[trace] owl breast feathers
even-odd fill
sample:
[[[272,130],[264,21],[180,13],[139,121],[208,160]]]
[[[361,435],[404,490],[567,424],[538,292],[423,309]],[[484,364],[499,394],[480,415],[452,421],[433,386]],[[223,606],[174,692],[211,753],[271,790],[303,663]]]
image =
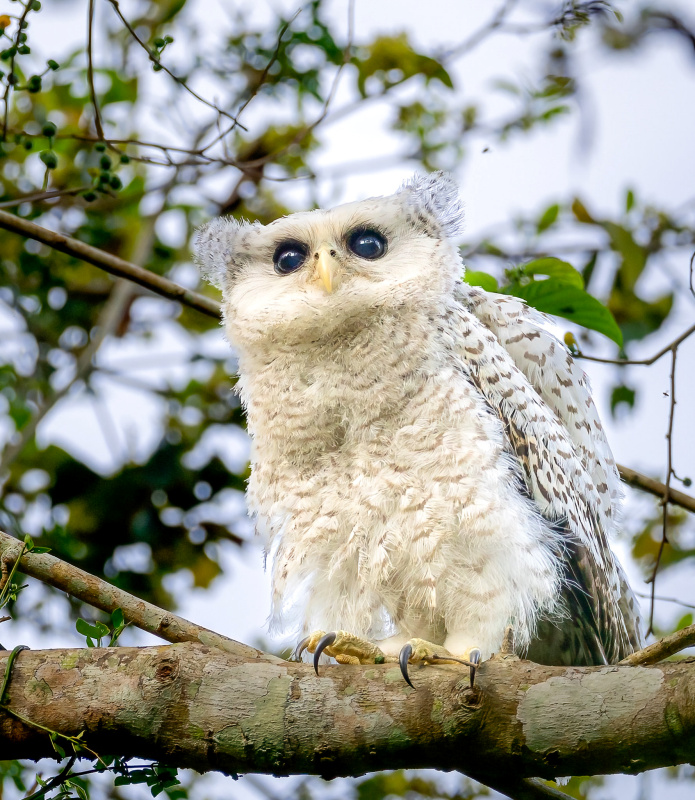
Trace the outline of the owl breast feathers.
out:
[[[516,649],[545,664],[615,663],[641,644],[636,604],[609,543],[622,497],[619,478],[585,378],[562,344],[544,327],[544,319],[516,298],[488,293],[462,282],[463,265],[451,238],[461,230],[462,209],[455,184],[437,173],[405,184],[396,194],[289,216],[265,226],[218,218],[199,231],[198,261],[223,291],[226,334],[238,354],[240,391],[253,440],[248,505],[272,557],[274,622],[280,626],[347,630],[376,640],[420,636],[458,653],[476,644],[486,657],[499,649],[506,626],[513,625]]]

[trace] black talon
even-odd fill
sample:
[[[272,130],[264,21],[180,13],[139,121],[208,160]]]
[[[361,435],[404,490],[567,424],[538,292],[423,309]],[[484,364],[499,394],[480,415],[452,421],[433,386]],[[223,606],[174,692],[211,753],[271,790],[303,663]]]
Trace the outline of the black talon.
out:
[[[328,632],[319,641],[316,647],[313,660],[314,667],[317,677],[319,674],[318,668],[320,656],[326,648],[334,643],[336,638],[336,632]]]
[[[399,655],[399,660],[400,670],[407,684],[411,686],[411,688],[415,688],[410,680],[408,672],[408,663],[413,651],[412,645],[410,643],[406,643],[402,648]]]
[[[474,685],[477,666],[480,662],[481,654],[480,650],[476,648],[472,650],[469,657],[471,663],[469,675],[470,675],[470,687],[473,689]]]
[[[290,658],[290,660],[296,662],[300,662],[302,655],[307,648],[308,644],[310,640],[310,636],[307,636],[300,641],[297,645]]]

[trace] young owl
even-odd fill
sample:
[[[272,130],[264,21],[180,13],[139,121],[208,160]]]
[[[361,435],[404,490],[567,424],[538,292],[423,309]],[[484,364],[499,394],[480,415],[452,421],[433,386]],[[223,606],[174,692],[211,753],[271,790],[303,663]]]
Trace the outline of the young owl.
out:
[[[265,226],[218,218],[201,229],[197,242],[199,263],[223,291],[225,331],[240,360],[238,385],[253,440],[247,503],[272,557],[273,619],[283,626],[294,616],[307,636],[298,649],[334,656],[340,663],[376,663],[398,657],[407,680],[407,662],[435,663],[451,656],[473,665],[500,649],[507,626],[512,626],[516,651],[544,664],[588,665],[617,662],[641,644],[635,601],[608,543],[621,499],[620,480],[584,376],[563,345],[544,328],[544,319],[515,297],[488,293],[462,282],[463,266],[452,238],[461,231],[462,209],[456,186],[446,175],[435,174],[406,183],[396,194],[285,217]]]

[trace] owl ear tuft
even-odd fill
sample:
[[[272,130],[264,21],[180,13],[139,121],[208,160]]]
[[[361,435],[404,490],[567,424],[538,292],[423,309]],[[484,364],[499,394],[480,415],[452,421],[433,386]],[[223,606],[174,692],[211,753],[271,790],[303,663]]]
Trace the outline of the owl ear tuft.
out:
[[[235,242],[242,227],[247,225],[229,217],[219,217],[198,228],[195,240],[194,259],[206,279],[224,292],[227,285],[229,271],[234,267],[234,250]]]
[[[408,203],[427,213],[437,221],[446,237],[453,237],[461,233],[463,229],[464,210],[458,187],[453,178],[444,172],[439,171],[423,176],[415,176],[404,184],[397,193],[404,196]]]

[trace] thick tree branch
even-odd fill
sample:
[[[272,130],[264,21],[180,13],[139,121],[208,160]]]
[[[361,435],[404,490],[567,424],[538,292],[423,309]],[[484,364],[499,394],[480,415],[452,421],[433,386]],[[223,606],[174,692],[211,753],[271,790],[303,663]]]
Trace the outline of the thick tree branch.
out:
[[[120,607],[126,619],[134,625],[169,642],[201,642],[249,660],[258,659],[279,660],[256,649],[223,636],[142,600],[84,571],[48,554],[24,553],[19,566],[21,572],[61,590],[92,606],[109,613]],[[0,530],[0,564],[13,565],[23,548],[24,543]]]
[[[689,660],[648,667],[615,666],[588,668],[544,667],[509,656],[487,661],[479,671],[475,691],[469,688],[466,670],[455,666],[422,667],[413,672],[416,691],[405,685],[396,665],[324,667],[318,679],[309,665],[258,660],[252,662],[197,642],[158,647],[33,651],[21,652],[14,665],[6,697],[7,708],[37,723],[74,737],[82,731],[91,750],[156,759],[201,771],[319,774],[326,777],[357,775],[380,769],[433,767],[460,770],[494,786],[504,776],[524,777],[633,772],[691,761],[695,739],[695,663]],[[47,735],[0,710],[0,750],[5,758],[54,757]],[[0,674],[9,655],[0,654]]]

